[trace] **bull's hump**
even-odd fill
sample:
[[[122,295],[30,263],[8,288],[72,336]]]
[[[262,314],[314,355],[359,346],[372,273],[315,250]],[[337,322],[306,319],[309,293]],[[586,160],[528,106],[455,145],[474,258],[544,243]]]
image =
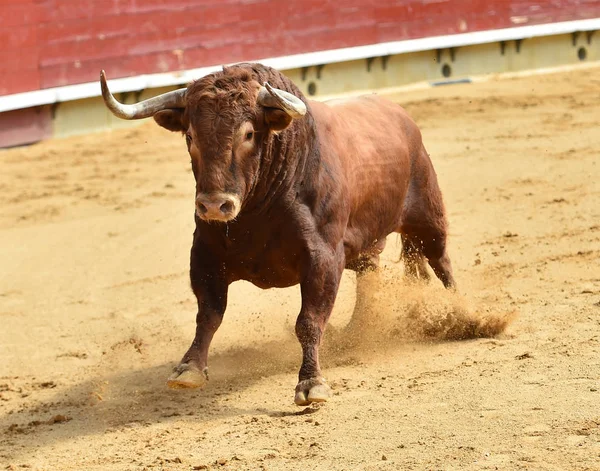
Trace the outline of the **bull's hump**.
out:
[[[350,97],[332,98],[323,102],[332,107],[343,106],[343,105],[352,104],[358,102],[363,101],[367,95],[360,95],[362,96]]]

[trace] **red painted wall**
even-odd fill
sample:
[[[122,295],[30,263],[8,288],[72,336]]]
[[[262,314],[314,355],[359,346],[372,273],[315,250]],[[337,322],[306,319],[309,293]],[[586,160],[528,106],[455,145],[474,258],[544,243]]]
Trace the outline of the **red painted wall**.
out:
[[[231,62],[429,36],[578,19],[600,17],[600,0],[248,0],[0,0],[0,95],[86,82],[95,81],[101,68],[109,68],[111,78],[200,67]],[[515,17],[520,17],[525,22],[515,23]]]

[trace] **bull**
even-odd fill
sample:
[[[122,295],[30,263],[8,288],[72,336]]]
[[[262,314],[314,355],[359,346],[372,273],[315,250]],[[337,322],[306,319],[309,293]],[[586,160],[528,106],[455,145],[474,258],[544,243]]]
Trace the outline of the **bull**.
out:
[[[356,271],[359,285],[363,274],[376,269],[388,234],[400,233],[406,275],[427,278],[426,262],[447,288],[456,287],[446,247],[447,223],[442,196],[432,163],[424,146],[419,128],[401,106],[375,95],[321,102],[307,100],[289,77],[261,64],[237,64],[206,76],[183,88],[131,105],[120,104],[109,91],[103,70],[100,79],[104,103],[113,114],[126,120],[153,117],[159,126],[184,135],[196,183],[195,222],[190,267],[191,287],[197,299],[196,331],[193,342],[168,380],[169,388],[193,388],[203,386],[208,378],[208,349],[225,313],[229,284],[244,279],[263,289],[300,285],[302,303],[294,329],[302,348],[302,360],[294,400],[299,406],[328,400],[331,390],[322,376],[319,359],[319,347],[335,301],[344,268]]]

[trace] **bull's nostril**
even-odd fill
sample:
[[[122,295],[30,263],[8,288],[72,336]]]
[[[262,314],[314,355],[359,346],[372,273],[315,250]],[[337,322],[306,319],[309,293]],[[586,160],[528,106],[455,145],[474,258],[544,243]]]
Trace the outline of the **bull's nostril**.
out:
[[[213,195],[210,194],[205,197],[201,195],[196,198],[196,212],[197,216],[205,220],[217,220],[226,221],[232,219],[237,214],[238,208],[238,203],[234,198],[219,194]]]
[[[224,203],[220,206],[220,209],[222,213],[227,214],[233,212],[234,206],[232,202],[229,201]]]

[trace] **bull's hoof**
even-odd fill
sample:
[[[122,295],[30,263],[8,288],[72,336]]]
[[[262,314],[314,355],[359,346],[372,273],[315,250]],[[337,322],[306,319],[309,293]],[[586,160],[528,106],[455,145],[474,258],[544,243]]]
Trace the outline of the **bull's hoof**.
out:
[[[188,364],[184,363],[176,367],[173,373],[167,381],[167,387],[174,389],[187,389],[204,387],[208,380],[208,368],[205,368],[202,372],[198,369]]]
[[[296,387],[294,401],[297,406],[305,406],[315,402],[324,402],[328,400],[331,395],[331,390],[323,378],[310,378],[312,379],[300,381]]]

